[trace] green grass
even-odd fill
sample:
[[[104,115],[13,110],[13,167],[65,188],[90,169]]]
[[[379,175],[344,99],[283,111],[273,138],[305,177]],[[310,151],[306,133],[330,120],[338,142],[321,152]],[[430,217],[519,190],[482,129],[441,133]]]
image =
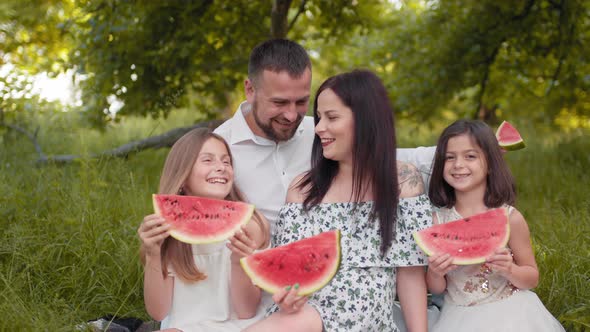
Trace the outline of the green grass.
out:
[[[125,159],[84,160],[65,166],[34,166],[36,157],[33,146],[24,137],[14,133],[0,132],[0,264],[0,330],[36,330],[69,331],[77,324],[109,313],[148,319],[142,303],[142,271],[138,257],[138,242],[136,230],[144,215],[151,212],[150,194],[156,190],[159,175],[167,150],[145,151]],[[571,330],[590,329],[590,191],[587,171],[590,167],[590,133],[576,132],[566,134],[516,123],[528,143],[526,150],[507,154],[507,158],[518,181],[519,193],[518,207],[528,220],[542,281],[536,291],[549,310]],[[135,139],[161,133],[170,128],[191,123],[196,117],[188,111],[166,120],[132,119],[101,132],[80,127],[76,114],[47,115],[37,122],[41,128],[39,139],[46,153],[90,153],[108,149]],[[400,121],[398,132],[400,145],[433,144],[442,127],[425,128]]]

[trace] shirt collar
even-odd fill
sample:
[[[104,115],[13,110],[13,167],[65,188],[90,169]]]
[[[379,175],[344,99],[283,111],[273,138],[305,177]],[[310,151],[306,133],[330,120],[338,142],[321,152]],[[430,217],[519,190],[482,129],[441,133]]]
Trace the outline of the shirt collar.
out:
[[[264,145],[275,144],[275,142],[259,136],[255,135],[246,122],[245,115],[252,111],[251,104],[244,100],[239,106],[233,117],[231,132],[231,139],[230,143],[231,145],[250,140],[260,145]],[[295,135],[289,140],[285,142],[280,142],[278,145],[287,144],[303,134],[304,132],[304,121],[302,121],[296,131]]]

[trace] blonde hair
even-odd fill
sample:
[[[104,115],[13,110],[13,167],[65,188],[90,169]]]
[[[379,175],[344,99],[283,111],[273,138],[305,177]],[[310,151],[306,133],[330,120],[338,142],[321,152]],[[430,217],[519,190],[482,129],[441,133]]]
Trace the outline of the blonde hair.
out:
[[[204,143],[211,138],[216,139],[224,143],[230,157],[233,167],[233,159],[229,146],[222,137],[214,133],[209,128],[198,128],[190,131],[181,137],[172,147],[166,159],[161,175],[158,193],[163,194],[183,194],[183,186],[188,179]],[[164,239],[161,250],[161,257],[162,273],[165,278],[168,273],[168,267],[171,266],[176,276],[185,282],[197,282],[206,278],[206,274],[199,270],[194,261],[191,244],[181,242],[171,237]],[[263,232],[264,240],[260,248],[268,246],[270,236],[268,226],[259,212],[254,210],[253,219]],[[230,192],[225,199],[231,201],[244,201],[243,196],[234,184]]]

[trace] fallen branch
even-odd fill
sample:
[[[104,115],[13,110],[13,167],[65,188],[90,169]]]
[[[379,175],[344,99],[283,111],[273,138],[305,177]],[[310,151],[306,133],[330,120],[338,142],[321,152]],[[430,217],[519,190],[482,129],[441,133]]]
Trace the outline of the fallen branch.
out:
[[[29,139],[33,144],[36,150],[40,157],[40,159],[45,158],[47,158],[45,154],[42,151],[41,147],[37,141],[38,128],[37,130],[36,130],[34,134],[33,134],[29,132],[25,129],[19,126],[13,124],[9,124],[2,122],[0,122],[0,126],[2,126],[16,131],[28,137]]]
[[[47,156],[41,153],[39,148],[40,157],[36,162],[39,164],[66,164],[82,158],[89,159],[107,157],[127,157],[132,154],[148,149],[157,149],[171,146],[182,136],[189,131],[195,128],[201,128],[205,127],[213,129],[220,125],[224,120],[212,120],[209,121],[198,123],[192,126],[173,129],[161,135],[149,137],[141,140],[131,142],[110,150],[107,150],[100,153],[83,156],[81,155],[63,155]]]

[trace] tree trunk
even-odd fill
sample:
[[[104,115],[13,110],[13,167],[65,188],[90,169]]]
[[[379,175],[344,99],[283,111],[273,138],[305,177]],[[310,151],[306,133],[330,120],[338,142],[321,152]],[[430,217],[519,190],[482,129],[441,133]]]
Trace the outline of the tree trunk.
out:
[[[271,38],[285,38],[288,32],[289,27],[287,18],[289,10],[292,0],[274,0],[271,13]]]
[[[479,110],[477,115],[477,119],[481,120],[487,123],[487,124],[494,125],[498,124],[498,118],[496,112],[497,108],[498,110],[498,105],[494,105],[491,107],[486,106],[488,105],[482,104]]]

